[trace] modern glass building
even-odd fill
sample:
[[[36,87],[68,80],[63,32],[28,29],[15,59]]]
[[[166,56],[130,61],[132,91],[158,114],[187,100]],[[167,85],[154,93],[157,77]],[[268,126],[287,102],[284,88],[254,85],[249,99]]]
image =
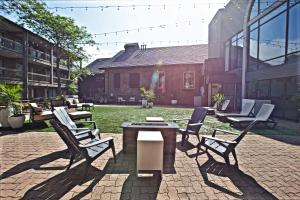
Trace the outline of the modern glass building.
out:
[[[219,82],[225,94],[235,90],[234,94],[229,94],[230,98],[234,100],[235,104],[239,106],[241,98],[264,99],[270,99],[276,106],[274,113],[275,117],[294,120],[298,120],[297,103],[291,100],[292,96],[300,92],[300,0],[252,0],[248,1],[236,0],[231,0],[218,16],[216,15],[210,24],[210,33],[214,31],[219,31],[225,35],[217,40],[219,44],[209,45],[209,52],[213,52],[217,48],[222,49],[224,52],[217,55],[209,55],[210,59],[217,58],[223,60],[222,64],[219,67],[219,73],[224,74],[224,77],[235,74],[235,78],[230,81],[225,82],[221,80]],[[223,26],[231,27],[236,32],[224,32],[224,28],[219,30],[215,28],[215,21],[225,20]],[[210,41],[216,41],[215,35],[211,35]],[[243,21],[239,20],[233,20],[236,18],[243,19]],[[232,10],[238,10],[233,13]]]

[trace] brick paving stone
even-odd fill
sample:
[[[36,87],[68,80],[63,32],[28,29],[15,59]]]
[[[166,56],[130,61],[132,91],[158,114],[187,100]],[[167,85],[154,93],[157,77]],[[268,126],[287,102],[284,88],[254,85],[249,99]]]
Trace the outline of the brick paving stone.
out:
[[[103,134],[103,137],[110,136],[114,137],[118,160],[116,165],[113,161],[111,151],[107,152],[93,162],[86,177],[81,176],[84,165],[81,160],[69,170],[65,171],[68,161],[68,157],[65,145],[56,133],[45,133],[27,132],[23,133],[0,135],[0,199],[65,199],[102,199],[106,200],[113,199],[233,199],[300,199],[300,136],[269,136],[247,135],[237,148],[237,154],[239,162],[239,168],[225,165],[222,158],[212,153],[209,157],[205,154],[200,155],[197,163],[194,156],[196,149],[177,148],[174,169],[167,165],[165,171],[172,172],[164,174],[160,179],[158,175],[150,176],[136,177],[136,156],[132,154],[123,154],[122,149],[122,134]],[[196,137],[190,136],[190,142],[194,145],[198,143]],[[182,139],[178,136],[178,142]],[[230,161],[234,162],[231,156]]]

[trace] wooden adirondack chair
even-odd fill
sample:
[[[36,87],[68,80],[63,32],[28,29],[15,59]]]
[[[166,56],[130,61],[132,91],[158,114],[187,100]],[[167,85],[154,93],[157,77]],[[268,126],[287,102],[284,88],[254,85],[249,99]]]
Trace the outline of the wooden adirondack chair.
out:
[[[72,121],[64,107],[55,107],[53,111],[53,113],[56,119],[66,126],[73,134],[76,138],[77,140],[81,140],[89,138],[95,138],[97,134],[100,139],[100,129],[97,128],[95,121],[80,121],[76,123],[86,123],[93,124],[93,129],[83,128],[78,128],[75,122]]]
[[[256,121],[254,121],[243,130],[240,134],[224,130],[216,129],[214,131],[212,135],[213,136],[202,136],[201,142],[199,143],[197,147],[198,149],[197,154],[197,158],[198,156],[202,145],[203,146],[206,147],[205,148],[210,150],[219,155],[223,157],[226,163],[226,164],[230,165],[229,155],[231,152],[235,160],[235,165],[238,165],[238,163],[235,148],[244,137],[251,128],[255,125]],[[233,140],[225,140],[218,138],[215,137],[215,136],[217,132],[222,132],[226,134],[233,134],[238,136]]]
[[[50,120],[50,122],[53,127],[68,147],[68,148],[70,155],[70,162],[67,168],[67,171],[71,166],[73,162],[73,161],[76,156],[80,156],[86,159],[86,168],[85,172],[87,172],[89,165],[96,159],[108,150],[111,149],[113,154],[114,160],[116,162],[115,150],[113,138],[112,137],[108,137],[104,139],[96,139],[96,138],[91,140],[87,143],[86,144],[82,144],[80,143],[69,129],[68,127],[56,120]]]
[[[192,115],[191,118],[185,119],[175,119],[172,121],[176,122],[182,120],[188,120],[188,123],[185,129],[179,129],[178,131],[181,135],[182,133],[182,140],[181,145],[183,145],[185,140],[188,140],[190,134],[191,135],[196,135],[200,143],[199,131],[202,125],[207,113],[207,109],[202,107],[196,107],[194,110]]]

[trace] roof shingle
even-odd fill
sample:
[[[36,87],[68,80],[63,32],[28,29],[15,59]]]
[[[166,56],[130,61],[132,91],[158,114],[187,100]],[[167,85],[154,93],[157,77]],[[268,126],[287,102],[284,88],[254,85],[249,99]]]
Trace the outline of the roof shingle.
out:
[[[128,67],[143,66],[168,65],[185,64],[191,64],[204,63],[204,60],[207,59],[208,50],[207,49],[207,44],[202,44],[200,45],[177,46],[169,47],[160,47],[156,48],[136,49],[135,50],[129,49],[120,51],[116,55],[111,58],[102,59],[98,59],[89,64],[87,67],[91,69],[95,73],[99,73],[101,69],[112,68]]]

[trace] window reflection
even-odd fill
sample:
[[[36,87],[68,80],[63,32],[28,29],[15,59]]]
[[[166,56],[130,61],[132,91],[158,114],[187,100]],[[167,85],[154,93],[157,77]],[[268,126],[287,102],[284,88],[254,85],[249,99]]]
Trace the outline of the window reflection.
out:
[[[261,61],[267,60],[284,55],[285,53],[285,37],[286,17],[286,13],[283,13],[260,27],[260,33],[259,54],[259,60],[263,60]]]
[[[290,9],[289,18],[289,24],[288,43],[288,53],[292,53],[295,52],[300,51],[300,25],[299,21],[300,17],[300,4],[298,4],[296,5]]]
[[[259,2],[260,1],[256,0],[255,1],[252,6],[250,17],[250,19],[252,19],[258,15],[258,6]]]

